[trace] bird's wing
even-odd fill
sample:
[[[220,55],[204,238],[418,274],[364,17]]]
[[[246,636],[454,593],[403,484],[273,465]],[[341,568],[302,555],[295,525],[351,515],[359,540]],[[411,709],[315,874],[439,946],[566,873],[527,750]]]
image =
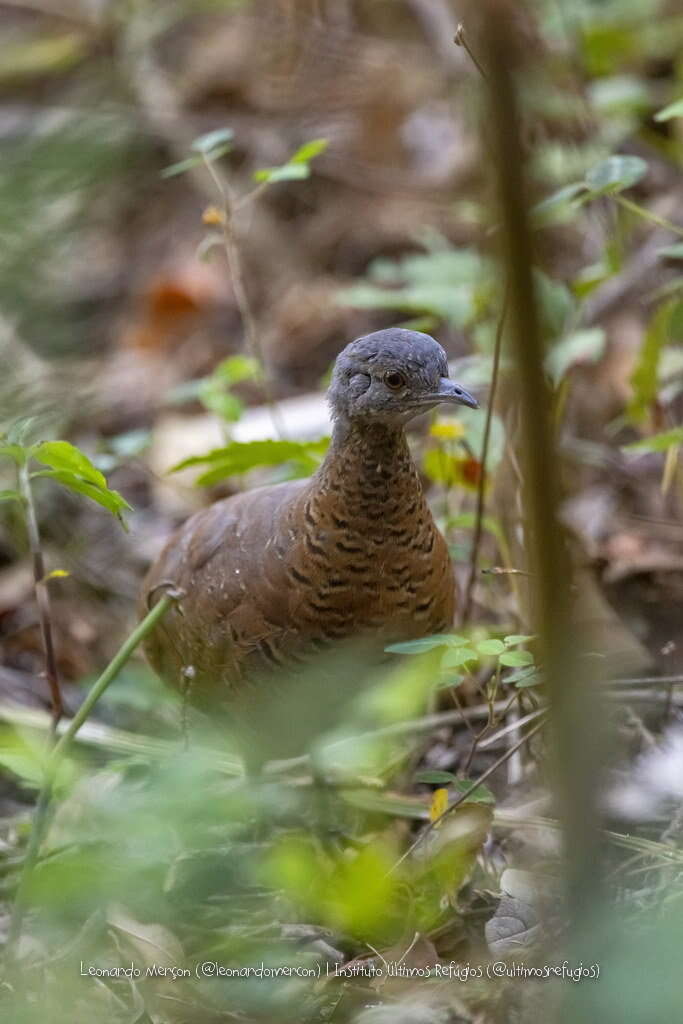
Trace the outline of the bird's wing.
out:
[[[246,662],[276,663],[279,639],[291,628],[286,563],[289,551],[297,541],[292,510],[309,481],[299,480],[253,490],[221,501],[190,518],[171,538],[148,575],[143,588],[144,599],[150,604],[168,582],[184,592],[179,605],[171,609],[146,645],[147,656],[155,669],[172,684],[183,687],[183,679],[207,688],[218,682],[239,683]]]

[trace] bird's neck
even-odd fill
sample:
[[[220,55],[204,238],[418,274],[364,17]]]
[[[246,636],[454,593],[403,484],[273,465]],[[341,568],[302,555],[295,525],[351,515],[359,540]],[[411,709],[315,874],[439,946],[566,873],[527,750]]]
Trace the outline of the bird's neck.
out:
[[[403,428],[377,424],[361,424],[345,423],[336,425],[329,452],[317,475],[316,488],[327,494],[338,508],[342,517],[365,518],[371,512],[371,518],[384,521],[413,513],[425,503],[419,475],[411,456]]]

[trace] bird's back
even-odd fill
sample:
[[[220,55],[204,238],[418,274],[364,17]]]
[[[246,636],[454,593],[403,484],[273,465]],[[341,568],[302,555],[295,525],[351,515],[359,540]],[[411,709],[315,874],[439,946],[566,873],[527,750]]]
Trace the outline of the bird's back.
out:
[[[172,608],[148,640],[145,649],[151,664],[166,681],[182,689],[189,685],[198,702],[213,701],[217,687],[227,691],[268,662],[269,639],[287,630],[287,597],[282,559],[277,554],[284,544],[282,507],[291,508],[308,482],[297,480],[241,493],[218,502],[191,517],[170,539],[143,583],[143,600],[149,605],[167,583],[181,590],[182,600]]]

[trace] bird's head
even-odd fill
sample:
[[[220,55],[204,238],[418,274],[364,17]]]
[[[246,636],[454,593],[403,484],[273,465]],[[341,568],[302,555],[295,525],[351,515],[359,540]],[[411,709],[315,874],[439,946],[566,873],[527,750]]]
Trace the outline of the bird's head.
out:
[[[443,349],[430,335],[398,328],[391,328],[366,335],[352,342],[341,352],[336,361],[328,397],[334,418],[343,421],[366,421],[401,426],[414,417],[442,403],[455,404],[477,409],[479,403],[468,391],[449,379],[447,359]]]

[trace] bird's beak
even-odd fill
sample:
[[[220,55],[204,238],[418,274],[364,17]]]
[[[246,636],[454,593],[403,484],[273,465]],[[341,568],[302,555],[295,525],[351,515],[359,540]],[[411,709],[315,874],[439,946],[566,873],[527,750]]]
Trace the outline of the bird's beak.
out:
[[[479,408],[479,403],[475,397],[462,387],[448,378],[441,377],[438,391],[428,398],[435,403],[446,403],[463,405],[470,408],[475,409]]]

